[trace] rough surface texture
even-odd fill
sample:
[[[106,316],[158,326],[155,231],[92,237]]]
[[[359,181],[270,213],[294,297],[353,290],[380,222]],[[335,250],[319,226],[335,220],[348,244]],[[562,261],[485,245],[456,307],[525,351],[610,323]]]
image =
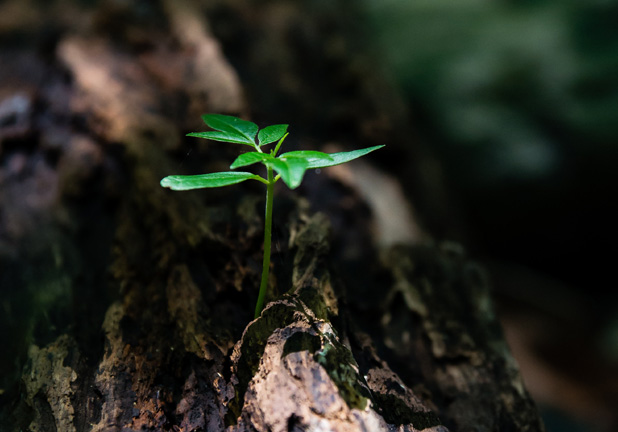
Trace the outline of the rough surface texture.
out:
[[[174,193],[159,187],[159,179],[170,174],[209,172],[225,169],[239,148],[183,138],[184,133],[202,128],[198,117],[205,112],[241,114],[260,121],[296,123],[292,145],[320,149],[326,136],[343,149],[392,141],[394,149],[404,148],[406,131],[397,100],[371,74],[358,67],[348,23],[341,19],[346,2],[257,2],[243,1],[126,3],[109,0],[93,9],[68,2],[50,2],[45,12],[18,1],[3,2],[0,16],[9,9],[24,21],[22,28],[0,20],[0,31],[9,40],[25,34],[33,40],[0,52],[0,272],[3,291],[2,344],[16,356],[2,359],[1,423],[11,431],[293,431],[312,430],[347,431],[544,430],[497,326],[483,272],[453,246],[392,246],[397,239],[410,243],[426,237],[411,218],[413,213],[392,178],[365,164],[361,175],[393,187],[382,199],[363,201],[372,182],[355,182],[355,169],[309,174],[298,198],[280,187],[276,194],[271,287],[267,307],[258,319],[250,321],[257,294],[261,260],[263,185],[243,184],[219,190]],[[397,202],[403,215],[390,225],[384,206]],[[42,20],[54,23],[50,37],[39,27]]]

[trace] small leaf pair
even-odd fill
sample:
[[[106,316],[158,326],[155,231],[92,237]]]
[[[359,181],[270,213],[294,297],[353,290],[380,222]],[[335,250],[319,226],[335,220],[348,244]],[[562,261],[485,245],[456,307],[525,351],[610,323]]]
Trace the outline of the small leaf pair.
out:
[[[189,133],[188,136],[203,138],[219,141],[249,145],[257,149],[261,146],[277,141],[285,135],[288,125],[273,125],[264,128],[258,132],[258,126],[251,122],[234,117],[216,114],[206,114],[201,117],[205,123],[215,131]],[[256,144],[256,133],[258,140]]]

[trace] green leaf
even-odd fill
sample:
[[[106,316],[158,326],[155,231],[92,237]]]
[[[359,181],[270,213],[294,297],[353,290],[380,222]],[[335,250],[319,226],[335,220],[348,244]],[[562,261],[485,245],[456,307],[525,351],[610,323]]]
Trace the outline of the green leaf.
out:
[[[256,152],[247,152],[239,155],[229,168],[234,169],[254,164],[260,162],[264,163],[269,160],[274,160],[274,157],[269,154]]]
[[[279,158],[300,158],[305,160],[309,163],[316,163],[320,161],[324,163],[333,162],[334,160],[329,154],[317,151],[292,151],[280,155]]]
[[[258,134],[258,140],[260,146],[264,145],[280,140],[286,133],[289,125],[285,124],[278,125],[274,125],[268,126],[260,130]]]
[[[255,136],[258,131],[258,126],[254,123],[241,119],[237,117],[218,114],[206,114],[201,117],[205,123],[212,128],[219,131],[239,134],[243,136],[248,140],[254,142],[255,140]]]
[[[206,125],[214,129],[219,132],[192,133],[188,135],[220,141],[236,143],[250,145],[256,148],[255,138],[259,128],[256,124],[236,117],[218,114],[206,114],[201,117]]]
[[[226,186],[242,182],[246,180],[253,179],[263,181],[263,178],[258,175],[246,172],[218,172],[218,173],[184,176],[186,175],[176,175],[163,178],[160,183],[162,187],[168,187],[173,190],[188,190],[202,188],[210,188]]]
[[[318,158],[312,159],[308,159],[308,169],[323,168],[337,165],[345,163],[358,158],[378,149],[384,147],[384,145],[381,145],[352,151],[335,153],[329,155],[333,161],[326,161]]]
[[[302,181],[305,172],[308,167],[308,162],[301,158],[275,158],[271,161],[267,161],[266,164],[271,167],[280,174],[282,179],[290,189],[294,189],[298,187]]]
[[[187,136],[189,136],[208,139],[216,141],[234,143],[248,145],[255,147],[255,145],[247,142],[243,136],[237,135],[233,135],[226,132],[214,131],[208,131],[206,132],[200,132],[188,133]]]

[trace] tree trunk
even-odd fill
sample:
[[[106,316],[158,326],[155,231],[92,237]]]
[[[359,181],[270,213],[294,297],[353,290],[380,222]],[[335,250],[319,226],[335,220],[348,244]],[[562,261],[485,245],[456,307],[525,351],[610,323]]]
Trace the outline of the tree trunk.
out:
[[[493,312],[485,274],[454,245],[435,245],[418,232],[397,182],[365,161],[308,175],[298,194],[276,189],[271,288],[263,315],[252,321],[260,276],[264,191],[260,183],[202,191],[172,192],[158,186],[162,176],[223,171],[241,150],[236,146],[183,137],[186,132],[204,130],[199,115],[209,112],[242,115],[260,124],[290,123],[290,147],[324,149],[328,146],[349,149],[388,143],[383,155],[372,159],[401,173],[418,157],[401,103],[371,69],[363,68],[351,4],[344,2],[229,1],[128,3],[109,0],[92,9],[78,3],[56,2],[38,8],[21,1],[3,2],[0,12],[12,13],[17,23],[3,23],[0,92],[0,263],[3,306],[3,358],[1,423],[9,430],[56,431],[239,431],[364,430],[541,431],[543,426],[506,345]]]

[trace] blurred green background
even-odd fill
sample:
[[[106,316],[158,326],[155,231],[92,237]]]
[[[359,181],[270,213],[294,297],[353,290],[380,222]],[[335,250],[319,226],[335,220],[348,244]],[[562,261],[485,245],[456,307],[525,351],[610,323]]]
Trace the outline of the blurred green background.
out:
[[[426,148],[439,159],[446,179],[451,209],[444,217],[426,218],[428,230],[439,238],[458,240],[490,269],[508,335],[526,336],[561,384],[540,390],[534,374],[526,373],[529,361],[519,357],[529,387],[543,406],[549,431],[606,430],[615,427],[615,421],[601,418],[609,414],[581,407],[603,405],[594,398],[618,397],[616,366],[618,359],[618,302],[616,278],[618,201],[618,2],[605,0],[490,1],[486,0],[363,0],[367,32],[372,35],[380,66],[399,88],[411,108],[411,120]],[[564,404],[566,388],[575,395]],[[557,411],[552,404],[563,404]]]

